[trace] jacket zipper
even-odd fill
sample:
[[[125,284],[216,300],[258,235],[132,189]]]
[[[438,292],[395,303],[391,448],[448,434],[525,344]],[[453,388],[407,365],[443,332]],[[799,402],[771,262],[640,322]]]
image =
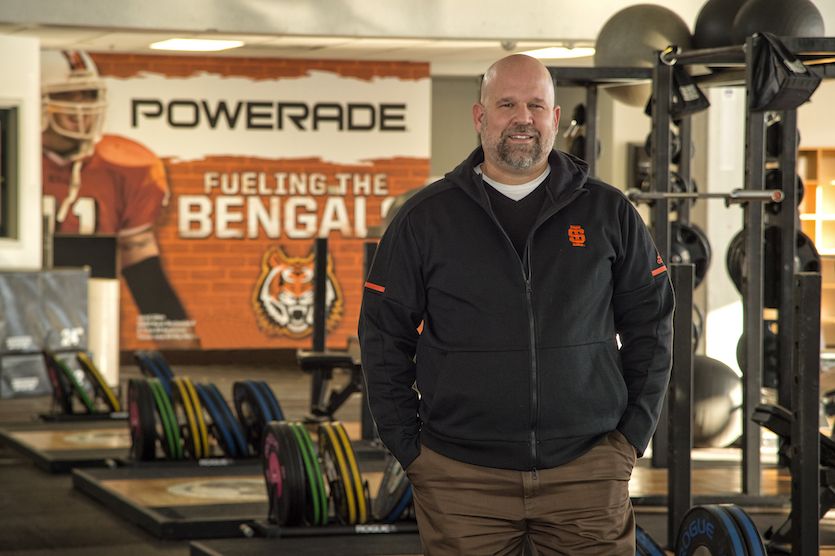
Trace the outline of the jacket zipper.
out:
[[[529,324],[531,359],[531,396],[532,406],[530,440],[530,446],[531,467],[534,481],[537,477],[536,472],[538,457],[536,434],[536,427],[538,420],[539,402],[538,393],[538,360],[536,352],[535,322],[533,312],[531,277],[532,271],[530,249],[531,251],[531,240],[537,227],[536,223],[528,236],[525,251],[527,266],[517,253],[516,257],[519,262],[525,286],[526,301]],[[492,218],[503,234],[514,253],[516,252],[510,237],[498,221],[491,209],[490,213]]]
[[[526,298],[529,323],[531,358],[531,401],[532,405],[530,437],[530,446],[531,466],[533,473],[533,479],[536,480],[536,469],[538,462],[538,455],[536,429],[538,422],[539,407],[538,386],[538,367],[537,346],[535,328],[535,321],[533,312],[532,289],[531,282],[532,270],[530,250],[532,233],[528,240],[526,247],[527,266],[525,279],[526,287]]]
[[[525,253],[527,265],[517,253],[515,257],[519,260],[525,286],[526,300],[529,323],[531,358],[531,400],[532,404],[530,442],[530,450],[532,479],[537,480],[538,455],[536,429],[538,423],[539,407],[538,384],[538,366],[537,347],[533,309],[531,277],[532,277],[531,250],[532,239],[536,230],[540,224],[549,218],[560,209],[575,199],[580,194],[576,192],[571,198],[560,204],[543,218],[537,220],[530,232],[526,244]],[[491,218],[502,232],[514,253],[517,252],[509,236],[493,212],[488,198],[486,205]]]

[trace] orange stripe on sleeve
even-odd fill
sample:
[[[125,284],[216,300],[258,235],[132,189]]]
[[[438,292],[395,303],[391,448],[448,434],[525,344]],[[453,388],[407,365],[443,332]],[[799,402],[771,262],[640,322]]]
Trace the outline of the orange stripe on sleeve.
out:
[[[385,287],[369,282],[365,282],[365,287],[375,291],[381,292],[385,292]]]
[[[662,266],[652,271],[652,276],[656,276],[661,273],[667,271],[667,270],[666,266]]]

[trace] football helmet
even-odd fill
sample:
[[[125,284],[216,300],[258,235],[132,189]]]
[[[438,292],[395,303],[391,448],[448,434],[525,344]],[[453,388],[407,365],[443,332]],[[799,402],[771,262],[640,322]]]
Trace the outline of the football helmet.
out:
[[[96,65],[86,52],[63,50],[42,50],[41,58],[42,132],[50,128],[60,135],[88,143],[88,147],[100,139],[107,105],[105,83],[100,77]]]

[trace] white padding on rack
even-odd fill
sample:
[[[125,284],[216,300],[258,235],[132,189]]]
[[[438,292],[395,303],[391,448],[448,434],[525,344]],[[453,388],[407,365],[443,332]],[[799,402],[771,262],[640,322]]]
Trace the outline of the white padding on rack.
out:
[[[93,361],[109,387],[116,388],[119,384],[119,340],[120,316],[119,312],[120,284],[119,279],[91,278],[88,285],[89,301],[89,335],[88,348],[93,355]]]

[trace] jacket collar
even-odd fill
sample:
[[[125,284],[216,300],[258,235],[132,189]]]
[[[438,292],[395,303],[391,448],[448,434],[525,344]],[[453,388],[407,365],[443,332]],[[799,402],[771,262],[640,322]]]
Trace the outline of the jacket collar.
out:
[[[589,166],[586,162],[572,155],[556,150],[552,150],[549,155],[549,163],[551,167],[547,186],[550,198],[557,203],[574,197],[578,194],[577,190],[583,189],[588,177]],[[468,158],[445,177],[460,187],[470,196],[480,204],[487,206],[489,202],[483,187],[481,175],[475,173],[475,167],[484,162],[484,154],[483,149],[480,145],[470,154]]]

